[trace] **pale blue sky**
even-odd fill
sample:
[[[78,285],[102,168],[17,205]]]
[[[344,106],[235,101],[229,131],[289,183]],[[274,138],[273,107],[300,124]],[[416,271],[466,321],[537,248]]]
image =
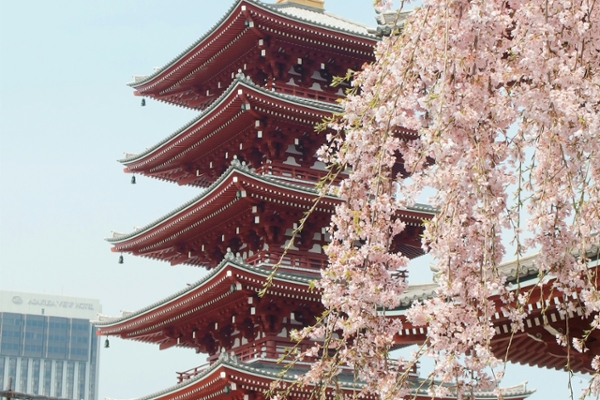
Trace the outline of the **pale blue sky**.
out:
[[[121,158],[124,152],[138,152],[166,137],[195,116],[194,112],[152,101],[144,108],[126,84],[133,74],[150,74],[155,67],[164,65],[207,31],[233,5],[233,0],[208,1],[204,0],[70,0],[0,0],[0,289],[100,298],[105,314],[116,315],[122,310],[136,310],[167,296],[201,277],[205,270],[181,265],[173,267],[165,263],[125,256],[125,265],[117,264],[118,255],[110,252],[110,245],[103,240],[113,230],[128,232],[161,216],[197,194],[198,190],[140,177],[137,185],[129,184],[130,177],[115,160]],[[175,373],[202,364],[205,359],[191,350],[173,349],[160,352],[156,346],[112,339],[110,349],[101,349],[100,396],[121,399],[144,396],[177,383]],[[567,373],[510,365],[504,386],[527,380],[530,386],[538,389],[532,400],[568,398]],[[326,0],[326,8],[330,11],[364,23],[373,24],[372,0]],[[427,259],[415,260],[413,268],[428,271]]]

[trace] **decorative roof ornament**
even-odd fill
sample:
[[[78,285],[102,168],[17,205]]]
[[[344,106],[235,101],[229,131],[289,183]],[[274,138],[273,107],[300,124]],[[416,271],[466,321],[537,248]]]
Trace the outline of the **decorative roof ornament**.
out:
[[[243,73],[241,69],[238,69],[238,71],[235,77],[240,80],[246,79],[246,77]]]
[[[229,362],[230,361],[230,357],[228,353],[224,350],[226,349],[221,349],[221,352],[218,358],[219,361]]]
[[[276,0],[274,4],[292,4],[304,6],[313,8],[321,10],[324,10],[324,6],[325,0]]]
[[[241,252],[237,252],[235,256],[235,262],[239,264],[245,264],[245,262],[243,258],[240,253]]]
[[[411,11],[402,12],[399,10],[394,11],[392,10],[385,10],[381,8],[375,7],[376,14],[375,18],[378,25],[376,29],[369,29],[369,33],[373,34],[379,37],[388,36],[396,34],[401,30],[405,20]]]

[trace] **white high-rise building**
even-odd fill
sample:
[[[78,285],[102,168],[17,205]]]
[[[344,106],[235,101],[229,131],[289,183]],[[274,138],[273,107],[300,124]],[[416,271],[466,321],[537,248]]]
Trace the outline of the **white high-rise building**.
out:
[[[79,400],[96,400],[98,389],[99,346],[95,327],[89,322],[101,312],[101,306],[98,300],[63,296],[5,291],[0,291],[0,388],[6,389],[9,381],[13,382],[11,390],[32,394]]]

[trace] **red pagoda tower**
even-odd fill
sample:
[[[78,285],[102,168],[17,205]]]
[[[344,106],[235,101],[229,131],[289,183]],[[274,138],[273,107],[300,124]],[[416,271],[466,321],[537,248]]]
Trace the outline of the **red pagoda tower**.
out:
[[[114,318],[102,317],[97,323],[99,335],[113,336],[156,344],[161,349],[177,346],[207,354],[209,365],[178,373],[177,385],[143,399],[216,399],[230,397],[240,400],[263,399],[270,383],[277,379],[284,366],[276,361],[294,344],[289,338],[289,331],[313,324],[323,310],[319,292],[309,283],[318,278],[327,261],[322,247],[329,242],[327,228],[340,198],[326,195],[315,205],[318,195],[315,185],[327,172],[314,154],[325,141],[325,134],[315,133],[314,126],[341,109],[335,101],[343,96],[345,87],[331,87],[332,78],[374,60],[373,48],[378,38],[366,27],[325,12],[322,0],[291,0],[268,4],[253,0],[238,0],[210,31],[163,68],[148,77],[136,77],[131,85],[137,95],[201,111],[199,116],[155,146],[121,160],[127,172],[206,189],[199,196],[157,220],[128,234],[115,234],[109,241],[114,252],[131,254],[178,264],[204,267],[210,271],[204,278],[172,296],[135,312]],[[396,250],[412,258],[422,255],[419,237],[423,220],[432,218],[433,209],[420,204],[398,214],[408,227],[395,241]],[[310,367],[308,362],[297,364],[282,377],[285,386]],[[523,399],[531,392],[521,386],[507,389],[504,399]],[[349,392],[358,389],[351,373],[340,374],[340,387]],[[415,374],[413,378],[415,397],[421,399],[429,398]],[[310,387],[296,387],[290,392],[293,398],[309,397]],[[301,218],[313,208],[299,236],[291,235]],[[272,282],[262,298],[257,294],[271,275]],[[479,398],[494,398],[490,393],[483,393]],[[403,172],[400,159],[396,171]]]

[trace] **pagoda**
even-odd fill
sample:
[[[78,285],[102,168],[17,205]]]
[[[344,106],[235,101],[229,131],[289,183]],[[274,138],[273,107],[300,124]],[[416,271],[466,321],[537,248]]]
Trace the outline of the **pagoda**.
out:
[[[311,342],[294,343],[288,332],[311,325],[324,310],[320,294],[312,285],[328,262],[323,248],[329,241],[328,227],[336,206],[344,201],[334,195],[320,195],[315,186],[327,173],[326,166],[316,158],[316,150],[326,142],[326,133],[316,133],[314,126],[342,110],[336,101],[344,96],[346,85],[332,86],[332,79],[374,60],[375,30],[324,11],[324,0],[289,0],[268,4],[255,0],[238,0],[212,29],[164,67],[149,76],[134,76],[134,95],[200,111],[197,117],[156,145],[120,160],[125,172],[204,189],[199,196],[153,222],[128,234],[114,234],[109,240],[113,251],[165,261],[173,265],[183,264],[207,268],[204,278],[167,298],[134,312],[117,317],[101,316],[96,323],[100,336],[116,336],[157,345],[162,350],[178,345],[207,355],[208,365],[177,373],[176,385],[143,399],[263,399],[270,383],[281,378],[284,386],[290,385],[292,398],[308,398],[313,388],[292,386],[297,375],[307,371],[313,360],[306,359],[280,375],[285,365],[278,362],[293,345],[306,350]],[[413,259],[423,254],[419,238],[424,220],[431,219],[435,210],[419,204],[396,213],[408,228],[393,241],[394,249]],[[350,370],[339,375],[339,386],[349,393],[361,388]],[[429,398],[426,387],[413,370],[411,383],[416,399]],[[522,399],[531,393],[522,385],[505,390],[505,399]],[[396,134],[410,139],[415,133],[399,128]],[[394,171],[403,174],[401,156]],[[496,398],[490,393],[481,393],[477,398]],[[257,294],[269,282],[263,297]],[[298,224],[307,215],[299,231]]]

